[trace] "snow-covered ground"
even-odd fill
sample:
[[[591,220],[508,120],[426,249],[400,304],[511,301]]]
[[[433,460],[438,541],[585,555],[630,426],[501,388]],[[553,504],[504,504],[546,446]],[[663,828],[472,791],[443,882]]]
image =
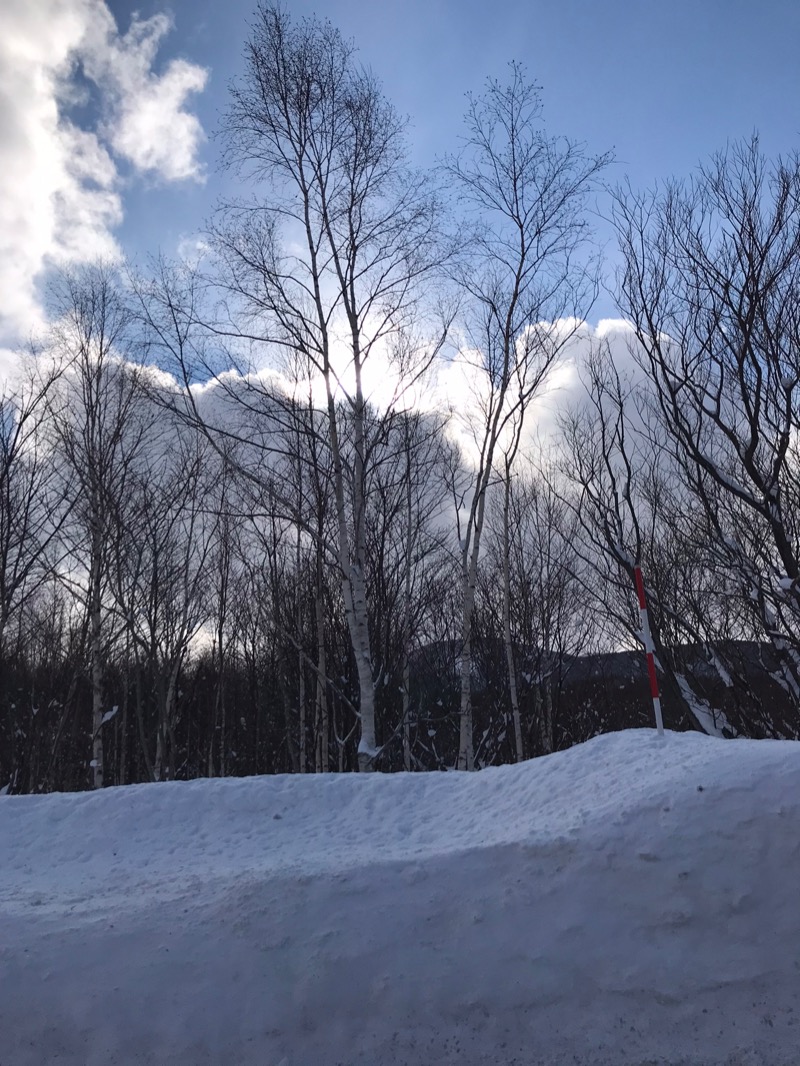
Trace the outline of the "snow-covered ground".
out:
[[[287,1066],[472,1064],[795,1064],[800,1062],[800,743],[717,740],[698,735],[632,731],[603,737],[546,759],[472,774],[308,776],[145,785],[82,794],[0,798],[0,1065],[152,1063]]]

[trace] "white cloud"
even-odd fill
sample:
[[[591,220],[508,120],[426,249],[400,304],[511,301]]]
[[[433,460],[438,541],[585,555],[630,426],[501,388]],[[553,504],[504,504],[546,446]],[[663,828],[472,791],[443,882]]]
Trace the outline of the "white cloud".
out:
[[[599,320],[595,332],[598,338],[603,338],[617,334],[628,335],[635,335],[635,327],[630,321],[620,318],[607,318]]]
[[[102,26],[88,38],[90,44],[84,59],[84,69],[91,79],[108,90],[108,115],[102,129],[116,154],[131,162],[136,169],[154,174],[168,181],[203,178],[203,171],[196,156],[204,137],[203,130],[196,116],[184,110],[188,97],[203,90],[208,76],[205,69],[181,59],[170,60],[162,73],[156,74],[152,69],[160,43],[173,26],[167,15],[159,14],[145,21],[134,17],[130,30],[122,37]]]
[[[208,253],[211,248],[205,238],[198,234],[185,234],[178,239],[176,252],[179,260],[195,268]]]
[[[521,441],[521,452],[533,456],[558,441],[561,417],[586,401],[585,366],[591,352],[601,342],[609,346],[614,362],[623,378],[637,379],[642,374],[633,356],[636,345],[634,327],[624,319],[603,319],[596,326],[573,319],[565,319],[552,323],[554,333],[568,338],[560,356],[526,410]],[[434,380],[420,406],[426,409],[452,412],[448,432],[459,445],[468,461],[475,461],[484,425],[482,406],[486,393],[486,380],[477,355],[464,347],[452,358],[438,363]]]
[[[122,220],[122,203],[116,188],[116,169],[109,154],[94,134],[65,123],[55,132],[57,151],[61,154],[63,169],[60,182],[51,194],[52,214],[52,245],[47,254],[50,259],[72,262],[85,261],[96,257],[114,259],[119,251],[110,230]]]
[[[123,217],[123,205],[115,156],[167,181],[203,177],[197,157],[203,134],[197,118],[184,110],[188,95],[203,88],[207,72],[183,60],[172,60],[158,75],[152,71],[157,49],[171,23],[163,16],[136,21],[122,37],[104,0],[5,0],[0,6],[0,217],[0,338],[10,344],[41,326],[42,316],[35,285],[48,265],[119,256],[114,230]],[[94,128],[81,128],[68,116],[68,107],[81,98],[79,71],[97,87],[101,109]]]

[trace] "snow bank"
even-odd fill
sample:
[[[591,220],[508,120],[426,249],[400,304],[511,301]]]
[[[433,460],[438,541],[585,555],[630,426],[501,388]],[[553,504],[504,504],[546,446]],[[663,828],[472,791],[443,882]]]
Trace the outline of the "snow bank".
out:
[[[0,798],[0,1065],[153,1063],[285,1066],[471,1064],[779,1064],[800,1062],[800,743],[717,740],[696,734],[668,734],[661,744],[650,731],[628,731],[523,765],[462,774],[278,777],[136,786],[88,794]]]

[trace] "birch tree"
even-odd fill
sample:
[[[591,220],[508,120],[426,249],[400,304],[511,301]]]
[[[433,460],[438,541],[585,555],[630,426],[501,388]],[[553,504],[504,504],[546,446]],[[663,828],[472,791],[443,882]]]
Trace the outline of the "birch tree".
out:
[[[542,128],[539,90],[515,64],[507,84],[489,80],[484,96],[469,99],[464,150],[446,165],[466,208],[477,214],[477,230],[470,257],[457,275],[465,307],[462,355],[474,384],[476,414],[467,428],[474,452],[467,491],[456,491],[462,598],[460,732],[457,768],[473,769],[474,757],[471,694],[471,644],[475,593],[489,487],[495,478],[498,454],[504,451],[509,478],[525,414],[591,303],[596,286],[591,262],[580,257],[589,235],[585,212],[588,196],[608,157],[589,157],[581,145],[548,135]]]
[[[125,360],[135,345],[132,317],[113,271],[100,264],[74,274],[64,273],[53,288],[52,305],[56,317],[52,342],[55,353],[66,362],[58,403],[51,406],[64,473],[74,486],[70,518],[73,562],[71,577],[73,591],[82,599],[88,618],[90,672],[92,693],[92,778],[95,789],[103,786],[104,662],[113,633],[113,618],[108,609],[109,549],[114,510],[124,495],[147,431],[148,419],[144,412],[138,370]]]
[[[420,307],[421,285],[433,267],[437,245],[438,208],[425,179],[406,166],[403,123],[385,98],[374,76],[357,63],[353,47],[329,23],[313,19],[294,23],[281,7],[259,6],[246,47],[244,77],[233,86],[223,131],[227,165],[255,186],[254,200],[229,205],[218,218],[213,236],[239,323],[236,331],[288,353],[302,353],[322,381],[332,462],[336,533],[333,546],[359,682],[359,767],[369,770],[377,753],[373,665],[365,581],[365,494],[368,472],[366,365],[405,327]],[[345,441],[343,412],[351,427],[351,443]]]
[[[353,47],[328,22],[315,19],[294,22],[280,6],[260,5],[245,50],[245,74],[231,88],[231,104],[221,127],[225,165],[252,188],[252,197],[224,204],[209,232],[215,267],[212,286],[221,299],[212,309],[197,281],[162,276],[157,284],[137,285],[148,331],[156,347],[176,365],[186,388],[181,398],[170,400],[220,448],[237,447],[237,470],[273,499],[279,519],[301,524],[306,535],[318,539],[318,527],[306,524],[275,463],[292,456],[293,420],[298,406],[263,370],[265,362],[280,368],[297,359],[309,366],[320,389],[318,428],[330,450],[334,532],[323,542],[326,566],[336,568],[359,687],[359,767],[370,770],[379,751],[375,711],[374,669],[366,589],[365,512],[371,445],[367,369],[379,361],[384,374],[413,381],[441,347],[441,330],[432,344],[414,348],[416,364],[393,360],[392,351],[409,351],[395,340],[428,322],[429,281],[444,252],[439,230],[440,206],[427,178],[407,166],[404,127],[373,75],[358,64]],[[245,416],[215,420],[199,410],[194,389],[198,364],[216,375],[217,384]],[[269,411],[267,425],[260,431],[254,426],[259,411]],[[242,372],[232,375],[220,373],[228,365]]]

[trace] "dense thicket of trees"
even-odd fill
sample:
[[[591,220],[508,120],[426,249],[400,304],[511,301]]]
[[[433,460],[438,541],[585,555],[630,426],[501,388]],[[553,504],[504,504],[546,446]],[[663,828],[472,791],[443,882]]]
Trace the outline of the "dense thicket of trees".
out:
[[[622,188],[613,197],[622,253],[618,305],[630,324],[626,352],[582,326],[597,283],[585,201],[606,161],[542,132],[538,93],[519,68],[470,103],[464,152],[442,168],[459,200],[450,218],[438,181],[407,166],[403,125],[347,42],[325,22],[293,23],[281,8],[264,7],[257,16],[225,126],[226,159],[249,189],[240,201],[224,205],[211,227],[204,268],[162,263],[148,276],[124,276],[103,265],[59,277],[52,290],[52,329],[0,397],[0,788],[27,793],[201,776],[274,772],[466,769],[550,752],[608,729],[651,722],[641,658],[624,651],[640,643],[632,567],[645,568],[667,725],[726,735],[797,737],[800,729],[800,159],[766,161],[755,140],[732,148],[689,180],[644,197]],[[535,454],[528,448],[537,400],[552,368],[577,341],[584,351],[581,397]],[[469,400],[450,412],[427,401],[438,370],[457,366],[469,381]]]

